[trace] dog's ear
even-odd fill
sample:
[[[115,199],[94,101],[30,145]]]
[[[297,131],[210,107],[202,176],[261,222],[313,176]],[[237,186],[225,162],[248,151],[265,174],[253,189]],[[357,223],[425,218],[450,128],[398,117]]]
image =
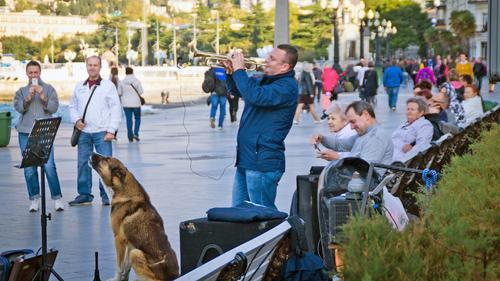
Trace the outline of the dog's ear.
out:
[[[120,167],[118,166],[114,167],[113,167],[111,171],[111,177],[114,178],[116,177],[117,178],[123,183],[125,179],[126,175],[126,171]]]

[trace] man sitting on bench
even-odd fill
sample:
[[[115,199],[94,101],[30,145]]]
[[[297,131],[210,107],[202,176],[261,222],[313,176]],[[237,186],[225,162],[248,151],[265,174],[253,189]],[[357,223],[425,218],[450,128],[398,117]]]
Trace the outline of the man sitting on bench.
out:
[[[322,144],[332,149],[329,153],[330,160],[335,160],[347,157],[357,157],[361,158],[369,163],[372,162],[387,164],[392,164],[393,146],[388,134],[383,132],[381,126],[377,121],[373,108],[369,103],[362,101],[356,101],[348,105],[345,113],[351,128],[355,130],[358,134],[349,138],[325,137],[321,135],[317,135],[312,138],[315,144]],[[383,174],[384,170],[377,168],[376,170],[379,174]]]

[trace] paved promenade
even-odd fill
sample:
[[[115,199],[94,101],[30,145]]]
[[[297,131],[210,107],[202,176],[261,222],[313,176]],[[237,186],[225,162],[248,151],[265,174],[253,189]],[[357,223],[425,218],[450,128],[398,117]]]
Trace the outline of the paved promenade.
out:
[[[165,109],[156,114],[143,116],[140,143],[127,143],[124,119],[119,132],[119,140],[113,145],[114,155],[122,160],[144,186],[165,223],[167,234],[179,258],[179,223],[185,220],[202,217],[210,207],[230,206],[231,190],[234,173],[235,142],[238,125],[229,123],[227,115],[224,129],[220,131],[209,127],[209,108],[203,104],[195,104],[190,106]],[[60,251],[54,269],[66,280],[91,280],[94,268],[94,252],[99,251],[101,279],[105,280],[115,274],[115,253],[109,219],[110,208],[102,206],[98,195],[97,176],[94,172],[94,185],[93,192],[96,197],[92,206],[72,207],[66,206],[65,212],[54,212],[52,200],[48,200],[48,209],[52,214],[52,221],[48,221],[48,246]],[[13,129],[10,145],[0,149],[0,251],[19,248],[37,249],[41,246],[40,213],[28,213],[29,204],[22,170],[12,167],[20,162],[21,157],[17,142],[17,132]],[[277,205],[279,209],[288,212],[295,185],[295,175],[307,174],[311,165],[321,165],[326,163],[314,157],[315,153],[307,138],[315,132],[329,133],[325,122],[319,125],[314,125],[310,115],[304,114],[300,125],[293,127],[286,141],[287,168],[278,188]],[[55,144],[55,157],[65,203],[76,197],[77,150],[68,144],[72,128],[70,124],[64,123],[59,130]],[[399,95],[397,112],[388,111],[386,94],[378,94],[377,118],[389,135],[405,118],[405,100],[410,94],[410,90],[402,90]],[[347,102],[357,99],[356,94],[342,94],[339,100]],[[484,95],[498,101],[500,95],[498,91],[493,95]]]

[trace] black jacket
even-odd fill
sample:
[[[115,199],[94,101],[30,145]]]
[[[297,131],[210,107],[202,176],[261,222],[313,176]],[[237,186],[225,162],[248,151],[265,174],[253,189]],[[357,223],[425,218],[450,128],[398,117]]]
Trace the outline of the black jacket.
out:
[[[366,97],[374,96],[377,94],[378,84],[378,77],[377,72],[373,69],[368,69],[365,73],[362,85],[364,89],[364,93]]]

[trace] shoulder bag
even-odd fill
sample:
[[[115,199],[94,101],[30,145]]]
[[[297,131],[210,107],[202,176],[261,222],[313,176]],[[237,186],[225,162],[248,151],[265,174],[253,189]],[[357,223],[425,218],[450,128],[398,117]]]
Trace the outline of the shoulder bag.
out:
[[[75,124],[71,138],[71,146],[74,147],[78,144],[79,139],[81,132],[81,130],[76,127],[76,124]],[[97,87],[97,85],[95,85],[93,89],[85,107],[83,115],[81,121],[84,122],[85,116],[91,99]]]
[[[145,104],[145,99],[142,97],[134,86],[135,85],[131,84],[130,85],[134,90],[137,94],[140,100],[142,106],[143,105]]]

